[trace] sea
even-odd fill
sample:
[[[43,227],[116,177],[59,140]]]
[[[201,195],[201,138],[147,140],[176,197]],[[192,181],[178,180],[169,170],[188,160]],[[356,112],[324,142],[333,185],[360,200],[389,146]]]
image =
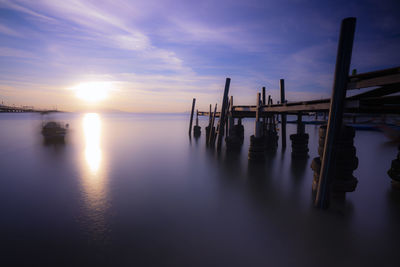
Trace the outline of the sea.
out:
[[[353,173],[359,181],[355,192],[347,193],[345,199],[325,210],[314,208],[311,191],[313,172],[310,166],[312,159],[318,156],[318,125],[306,125],[306,131],[309,135],[309,158],[300,162],[292,160],[289,135],[296,132],[296,124],[287,124],[287,148],[282,148],[280,135],[277,152],[268,154],[266,160],[257,164],[248,161],[249,140],[254,131],[254,119],[244,119],[245,133],[244,143],[240,152],[227,153],[224,145],[219,153],[205,145],[205,128],[209,119],[201,116],[199,122],[202,132],[200,138],[188,138],[189,114],[61,113],[46,115],[31,113],[2,113],[0,117],[0,208],[1,266],[399,266],[400,228],[400,191],[394,188],[387,173],[398,152],[398,144],[392,143],[380,131],[357,131],[354,140],[360,165]],[[42,123],[52,120],[69,125],[65,143],[51,144],[44,142],[41,132]]]

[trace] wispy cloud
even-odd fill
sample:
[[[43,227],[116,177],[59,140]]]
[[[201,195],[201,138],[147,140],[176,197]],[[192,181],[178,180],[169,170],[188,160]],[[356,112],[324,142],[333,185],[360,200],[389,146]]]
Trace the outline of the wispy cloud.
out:
[[[139,1],[117,0],[112,1],[88,0],[55,1],[51,0],[0,0],[0,8],[4,15],[0,20],[0,58],[0,90],[12,90],[13,98],[30,96],[38,103],[58,102],[66,108],[80,107],[66,88],[82,82],[110,81],[114,83],[117,89],[107,105],[117,103],[127,110],[148,110],[152,103],[162,111],[174,111],[185,110],[192,97],[197,97],[201,107],[207,108],[208,104],[220,100],[225,77],[232,77],[232,92],[237,98],[237,103],[254,103],[254,93],[265,85],[274,98],[278,97],[278,79],[286,78],[288,100],[328,97],[331,88],[340,20],[345,16],[354,15],[359,17],[353,61],[355,67],[365,71],[392,66],[399,62],[397,50],[400,23],[394,11],[399,5],[392,1],[368,1],[350,0],[343,6],[334,2],[305,1],[291,0],[277,2],[256,0],[248,1],[185,1],[181,0]],[[51,101],[47,100],[44,92],[51,92]]]

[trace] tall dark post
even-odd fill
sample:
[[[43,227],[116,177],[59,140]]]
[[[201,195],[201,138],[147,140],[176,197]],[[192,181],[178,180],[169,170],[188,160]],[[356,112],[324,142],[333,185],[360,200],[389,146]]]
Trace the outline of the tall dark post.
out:
[[[256,104],[256,112],[255,127],[255,131],[254,135],[256,138],[260,138],[262,134],[262,132],[261,125],[259,121],[260,105],[260,93],[257,93]]]
[[[234,126],[233,108],[233,96],[230,96],[230,104],[228,120],[228,133],[227,135],[229,135],[229,133],[233,130]]]
[[[267,104],[266,101],[266,88],[264,87],[262,87],[262,105],[266,105]],[[265,123],[266,123],[265,117],[263,117],[263,127],[265,127]],[[264,132],[264,129],[263,130]]]
[[[297,117],[297,134],[303,134],[305,131],[304,124],[302,122],[302,112],[300,112],[302,111],[298,112]]]
[[[347,85],[351,59],[355,28],[356,22],[356,18],[349,17],[343,20],[342,22],[338,46],[336,63],[334,80],[330,105],[329,117],[328,122],[325,141],[325,148],[323,154],[316,198],[314,203],[316,207],[322,208],[327,207],[327,202],[329,194],[329,179],[335,165],[336,147],[336,141],[341,129],[342,120],[346,94]]]
[[[283,149],[286,148],[286,115],[285,113],[281,113],[281,122],[282,140],[282,147]],[[285,98],[285,88],[284,79],[280,79],[280,88],[281,100],[281,104],[283,104],[284,105],[286,101]]]
[[[189,132],[189,136],[191,136],[192,126],[194,111],[196,99],[194,97],[193,100],[192,105],[191,116],[190,121]]]
[[[262,87],[262,104],[265,105],[266,105],[266,88],[264,87]]]
[[[218,136],[217,145],[217,150],[219,151],[221,148],[222,144],[222,140],[224,132],[225,119],[226,111],[228,103],[228,96],[230,84],[230,78],[226,78],[226,80],[223,98],[222,100],[222,104],[220,116],[220,120]]]
[[[209,131],[209,137],[208,144],[212,146],[214,146],[214,136],[215,134],[213,130],[214,126],[215,119],[217,107],[217,103],[216,102],[214,112],[212,118]]]

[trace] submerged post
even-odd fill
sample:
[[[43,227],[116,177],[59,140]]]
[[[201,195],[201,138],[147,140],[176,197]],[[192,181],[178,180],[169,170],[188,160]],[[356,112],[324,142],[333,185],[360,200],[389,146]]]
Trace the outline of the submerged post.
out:
[[[226,80],[223,98],[222,100],[222,104],[219,123],[218,139],[217,144],[217,150],[219,151],[221,148],[222,142],[222,138],[224,133],[225,117],[226,110],[228,103],[228,96],[230,84],[230,78],[226,78]]]
[[[283,149],[286,148],[286,115],[285,113],[281,113],[281,120],[282,142],[282,147]],[[285,100],[285,88],[284,79],[280,79],[280,88],[281,104],[284,105],[286,101]]]
[[[193,99],[191,113],[190,123],[189,130],[189,136],[191,136],[192,126],[194,111],[196,99],[194,97]]]
[[[327,207],[328,203],[329,187],[329,179],[334,167],[336,152],[336,141],[340,132],[342,121],[348,78],[351,60],[352,51],[354,36],[356,22],[356,18],[351,17],[343,20],[342,22],[338,46],[336,63],[334,80],[330,105],[329,116],[326,134],[325,143],[321,165],[321,168],[316,198],[314,203],[316,207],[322,208]]]

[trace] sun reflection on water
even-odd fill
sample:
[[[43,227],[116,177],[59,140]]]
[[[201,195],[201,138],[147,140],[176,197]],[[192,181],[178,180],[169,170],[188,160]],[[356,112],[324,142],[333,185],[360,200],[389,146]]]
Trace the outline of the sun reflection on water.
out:
[[[83,121],[83,125],[85,140],[85,158],[89,168],[92,174],[96,174],[99,169],[101,161],[102,154],[101,153],[100,145],[101,123],[99,115],[95,113],[89,113],[85,115]]]
[[[103,161],[101,146],[101,129],[102,131],[101,119],[99,115],[95,113],[86,113],[83,118],[83,132],[85,144],[84,156],[86,163],[83,168],[82,179],[83,192],[86,205],[87,215],[86,222],[89,229],[92,233],[94,239],[102,239],[106,230],[105,215],[107,204],[106,179],[102,162]]]

